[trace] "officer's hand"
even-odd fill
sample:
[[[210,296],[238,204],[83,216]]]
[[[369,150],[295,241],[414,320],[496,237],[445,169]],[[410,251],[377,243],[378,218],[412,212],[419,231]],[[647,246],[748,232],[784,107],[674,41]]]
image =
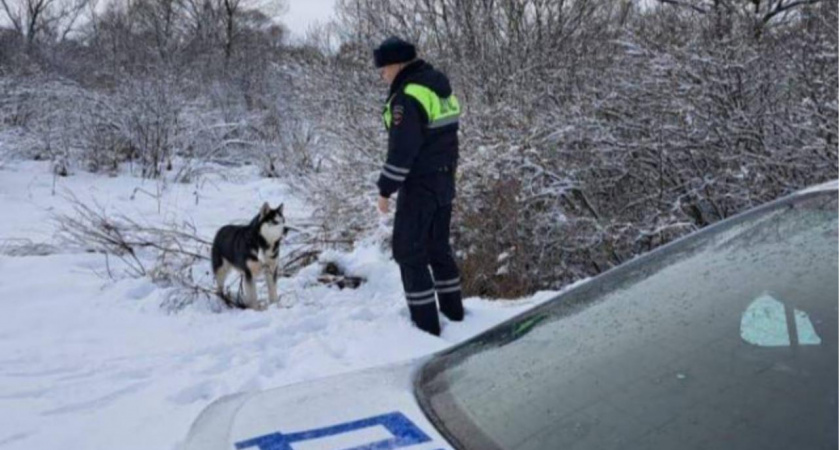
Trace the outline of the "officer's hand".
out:
[[[389,209],[389,199],[385,197],[380,196],[378,199],[378,210],[383,214],[387,214]]]

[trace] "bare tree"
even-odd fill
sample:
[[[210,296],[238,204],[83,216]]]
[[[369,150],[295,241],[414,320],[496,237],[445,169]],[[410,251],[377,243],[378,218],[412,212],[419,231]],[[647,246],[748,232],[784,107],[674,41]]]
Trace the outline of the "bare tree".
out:
[[[736,14],[749,19],[752,23],[754,37],[760,37],[765,27],[772,22],[787,19],[796,9],[820,3],[824,0],[704,0],[698,1],[686,0],[656,0],[662,4],[685,8],[697,13],[717,15],[719,19],[724,16]]]
[[[44,39],[54,41],[64,39],[74,30],[80,17],[87,7],[89,0],[0,0],[6,18],[20,35],[25,37],[29,49],[37,39]]]

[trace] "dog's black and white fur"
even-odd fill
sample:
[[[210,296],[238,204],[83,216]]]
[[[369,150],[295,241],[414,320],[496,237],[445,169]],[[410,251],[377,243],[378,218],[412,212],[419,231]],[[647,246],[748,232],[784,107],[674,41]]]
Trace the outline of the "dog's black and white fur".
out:
[[[282,238],[288,231],[283,214],[283,204],[274,210],[266,202],[261,208],[259,214],[246,226],[228,225],[219,229],[212,244],[212,266],[217,285],[218,293],[224,300],[228,301],[224,294],[224,282],[232,268],[241,273],[244,279],[246,307],[257,307],[257,297],[254,277],[262,270],[267,282],[269,294],[269,302],[277,302],[276,278],[279,249]]]

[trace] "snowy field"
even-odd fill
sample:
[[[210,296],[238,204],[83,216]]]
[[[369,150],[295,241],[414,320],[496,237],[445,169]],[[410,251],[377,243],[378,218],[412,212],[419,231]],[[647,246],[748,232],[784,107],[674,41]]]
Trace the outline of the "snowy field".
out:
[[[284,204],[289,223],[306,220],[308,208],[276,180],[259,178],[254,168],[239,169],[225,180],[211,176],[197,189],[195,184],[172,184],[158,197],[155,182],[127,176],[111,177],[80,172],[55,182],[46,163],[16,162],[0,167],[0,243],[8,247],[26,242],[54,244],[53,252],[40,256],[12,256],[0,251],[0,413],[0,449],[122,449],[178,449],[193,419],[205,406],[221,396],[240,391],[265,389],[373,366],[406,360],[442,350],[555,295],[547,291],[519,301],[496,302],[473,298],[465,300],[467,314],[464,323],[450,323],[441,315],[443,331],[440,339],[419,331],[411,325],[402,295],[397,267],[377,245],[361,244],[352,252],[327,255],[369,281],[356,290],[330,288],[313,282],[320,269],[317,264],[279,282],[281,302],[265,311],[213,310],[202,302],[174,314],[160,307],[167,292],[147,279],[126,277],[110,280],[104,273],[118,271],[113,258],[107,268],[104,256],[62,248],[55,238],[55,214],[70,212],[68,195],[148,223],[193,222],[200,234],[210,239],[217,228],[227,223],[250,221],[263,201]],[[263,299],[267,292],[261,285],[258,292]]]

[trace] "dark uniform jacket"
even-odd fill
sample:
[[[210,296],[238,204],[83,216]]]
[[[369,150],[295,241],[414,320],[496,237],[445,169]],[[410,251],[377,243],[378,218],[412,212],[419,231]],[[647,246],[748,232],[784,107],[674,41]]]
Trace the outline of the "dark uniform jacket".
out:
[[[460,113],[460,106],[452,91],[448,78],[423,60],[417,60],[402,69],[391,85],[383,116],[389,134],[388,145],[388,154],[377,184],[381,196],[388,197],[405,185],[423,188],[433,192],[441,203],[451,202],[454,197],[454,174],[458,158],[458,120]]]

